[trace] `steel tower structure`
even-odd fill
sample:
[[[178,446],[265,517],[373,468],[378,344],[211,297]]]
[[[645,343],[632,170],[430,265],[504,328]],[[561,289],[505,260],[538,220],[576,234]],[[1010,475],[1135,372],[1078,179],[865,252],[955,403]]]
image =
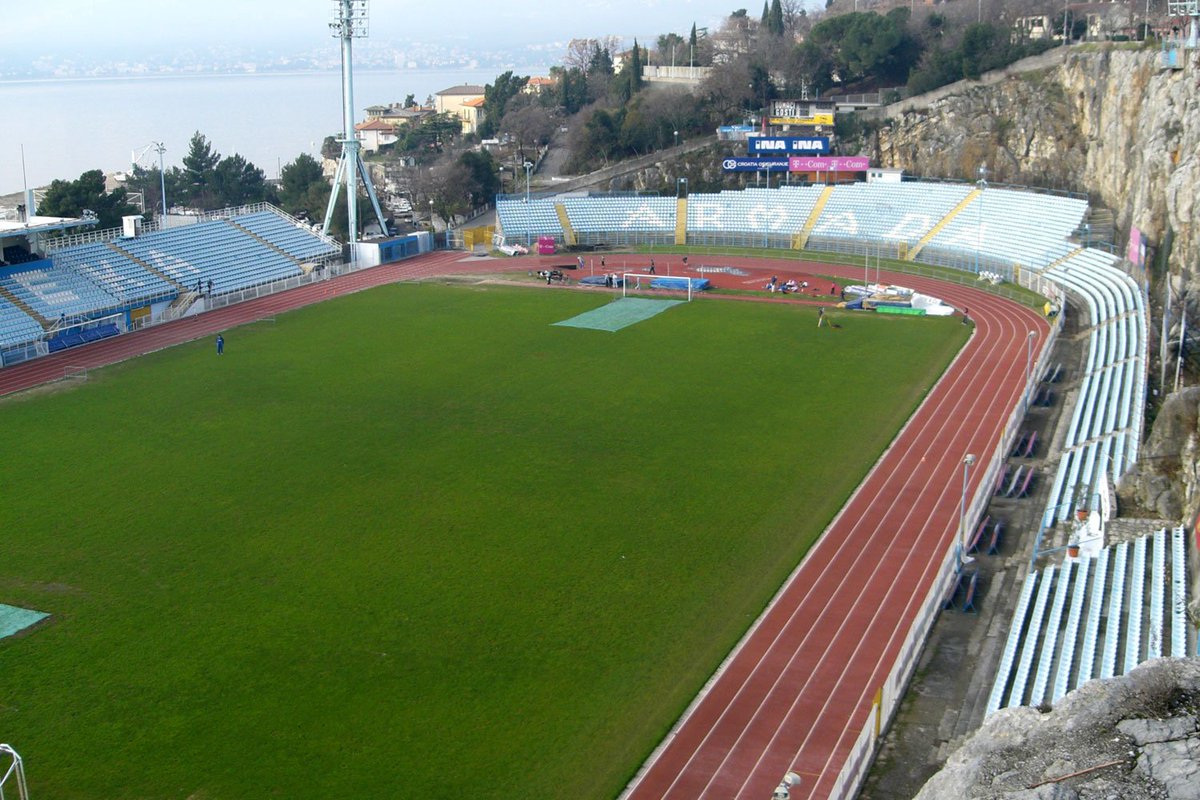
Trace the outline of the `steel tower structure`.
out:
[[[352,40],[368,36],[368,0],[334,0],[334,14],[329,26],[333,36],[341,41],[341,54],[343,134],[340,139],[341,153],[323,225],[323,234],[328,234],[340,188],[344,179],[348,209],[348,242],[358,242],[357,175],[361,177],[382,231],[387,231],[382,212],[367,170],[360,153],[360,143],[355,135],[352,66]]]

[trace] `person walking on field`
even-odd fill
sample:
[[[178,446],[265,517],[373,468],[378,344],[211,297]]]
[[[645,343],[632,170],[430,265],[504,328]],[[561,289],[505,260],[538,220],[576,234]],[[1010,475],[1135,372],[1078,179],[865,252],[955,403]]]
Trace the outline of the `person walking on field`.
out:
[[[219,356],[223,355],[224,345],[224,341],[223,336],[219,334],[216,340],[216,351]]]
[[[650,260],[648,273],[652,275],[656,274],[655,265],[654,259],[652,257]]]
[[[822,305],[818,310],[818,328],[822,327],[825,323],[825,313],[824,308]]]

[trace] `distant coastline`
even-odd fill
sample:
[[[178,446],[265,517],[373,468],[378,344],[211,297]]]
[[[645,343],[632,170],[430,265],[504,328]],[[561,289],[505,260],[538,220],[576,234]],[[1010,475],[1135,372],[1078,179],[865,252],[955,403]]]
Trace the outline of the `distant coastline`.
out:
[[[305,152],[317,158],[324,136],[341,132],[339,71],[333,70],[280,71],[0,80],[0,104],[10,112],[0,119],[0,196],[18,194],[23,184],[22,144],[24,148],[24,170],[29,186],[45,186],[55,179],[74,179],[87,170],[100,169],[106,173],[129,169],[131,155],[155,140],[166,144],[166,167],[179,166],[193,132],[202,132],[222,155],[241,154],[274,179],[283,166]],[[521,75],[546,75],[548,65],[509,67],[386,69],[355,68],[356,119],[364,119],[367,106],[401,101],[410,93],[419,101],[455,84],[488,84],[509,68]]]

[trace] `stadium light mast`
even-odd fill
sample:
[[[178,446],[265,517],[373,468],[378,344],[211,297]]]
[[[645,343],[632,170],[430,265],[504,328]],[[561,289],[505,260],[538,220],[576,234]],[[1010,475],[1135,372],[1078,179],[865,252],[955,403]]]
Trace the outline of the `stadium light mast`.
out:
[[[166,148],[162,142],[154,142],[153,147],[159,156],[160,166],[160,187],[162,204],[163,224],[166,224],[167,210],[167,203],[165,191],[165,182],[164,161],[163,159]]]
[[[974,454],[967,453],[962,460],[963,468],[963,482],[960,503],[960,533],[958,549],[960,554],[959,565],[960,570],[967,564],[975,560],[966,553],[970,543],[967,542],[966,511],[965,503],[967,491],[967,482],[968,470],[975,462],[976,458]]]
[[[332,35],[341,41],[341,57],[343,134],[340,139],[341,153],[323,225],[323,234],[328,234],[341,184],[344,179],[348,209],[348,242],[352,244],[358,240],[357,175],[361,176],[381,230],[386,233],[387,229],[376,194],[360,152],[361,144],[355,135],[352,66],[352,39],[368,37],[368,0],[334,0],[334,16],[329,25]]]

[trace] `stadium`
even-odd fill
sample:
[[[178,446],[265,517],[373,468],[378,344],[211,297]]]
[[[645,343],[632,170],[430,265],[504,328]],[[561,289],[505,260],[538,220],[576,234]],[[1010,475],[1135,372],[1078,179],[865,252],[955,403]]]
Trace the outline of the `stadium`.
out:
[[[864,274],[837,254],[881,251],[891,256],[880,282],[905,283],[971,312],[975,334],[681,722],[674,735],[631,786],[628,796],[724,796],[735,779],[749,796],[771,791],[787,772],[809,777],[811,796],[842,796],[859,782],[877,736],[877,719],[890,717],[928,627],[962,574],[961,525],[974,529],[997,488],[1028,495],[1033,467],[1022,478],[1003,474],[1022,434],[1025,408],[1054,367],[1048,359],[1064,315],[1046,316],[1000,293],[1015,296],[1015,286],[1060,304],[1076,296],[1090,314],[1092,367],[1070,427],[1076,443],[1068,446],[1055,474],[1038,474],[1032,485],[1045,484],[1047,524],[1073,514],[1074,486],[1114,480],[1136,458],[1146,344],[1143,292],[1117,267],[1115,256],[1079,245],[1077,236],[1087,204],[1072,197],[963,185],[904,183],[801,187],[696,195],[681,200],[607,196],[500,200],[499,224],[507,240],[553,236],[565,240],[631,243],[630,271],[642,272],[653,256],[636,255],[637,245],[684,244],[691,256],[659,255],[659,264],[676,275],[723,276],[714,270],[833,277],[846,286]],[[285,310],[409,277],[514,272],[519,277],[562,257],[530,257],[486,262],[448,250],[359,270],[339,260],[340,249],[271,208],[233,209],[193,225],[124,238],[122,231],[81,235],[88,240],[50,251],[45,259],[6,269],[3,288],[6,363],[39,350],[45,357],[24,359],[0,372],[6,392],[268,317],[281,337]],[[720,771],[708,777],[685,765],[703,753],[683,751],[690,726],[703,719],[726,721],[730,710],[750,702],[759,709],[754,726],[774,726],[773,747],[752,758],[733,745]],[[891,564],[879,574],[864,559],[884,529],[911,549],[899,574]],[[904,635],[839,635],[828,616],[851,619],[870,608],[871,626]],[[1155,654],[1145,641],[1129,663],[1067,670],[1057,691]],[[785,258],[706,256],[705,250],[747,244],[759,237]],[[825,709],[804,732],[788,716],[836,697],[842,707]],[[1158,647],[1186,648],[1186,635],[1169,626]],[[778,670],[757,701],[745,694],[764,680],[759,670]],[[899,519],[894,497],[916,491]],[[973,270],[977,258],[982,272],[1000,276],[995,286]],[[174,310],[190,299],[184,320],[172,321]],[[595,286],[575,291],[594,305]],[[807,260],[811,251],[830,253],[825,263]],[[1022,658],[1007,666],[1015,673],[1029,671]],[[1025,692],[1005,678],[1012,699]],[[163,321],[139,331],[138,319]],[[1117,591],[1100,578],[1098,591]],[[888,563],[885,552],[865,559]],[[870,665],[842,672],[845,663]]]
[[[1190,538],[1183,527],[1106,539],[1114,486],[1139,460],[1151,338],[1146,278],[1089,236],[1089,202],[1080,196],[978,182],[848,180],[660,196],[613,192],[497,196],[495,227],[460,231],[440,248],[429,232],[342,243],[266,203],[102,231],[79,219],[28,216],[0,227],[0,425],[5,431],[3,530],[19,532],[0,569],[0,738],[0,789],[18,797],[174,796],[848,798],[858,796],[938,620],[1003,607],[1005,636],[978,713],[1050,704],[1092,679],[1119,676],[1152,659],[1196,652],[1187,612]],[[1029,553],[1018,587],[1000,582],[998,564]]]

